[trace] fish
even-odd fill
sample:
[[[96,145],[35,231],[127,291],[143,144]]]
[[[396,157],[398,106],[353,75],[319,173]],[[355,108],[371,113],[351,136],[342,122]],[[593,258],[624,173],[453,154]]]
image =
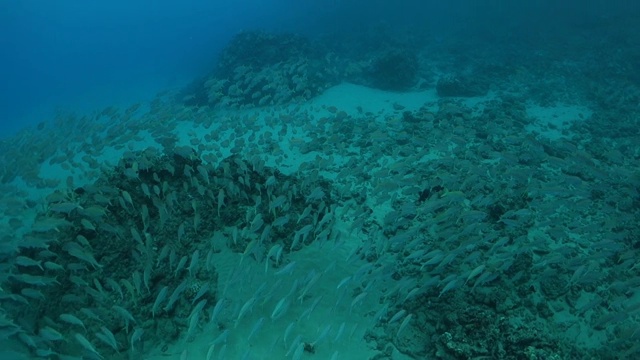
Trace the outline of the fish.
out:
[[[161,261],[165,259],[169,254],[170,249],[171,250],[168,244],[165,244],[162,248],[156,262],[156,267],[158,267],[159,266]]]
[[[189,319],[197,313],[201,313],[207,303],[207,299],[203,299],[193,308],[188,317]]]
[[[299,216],[297,222],[295,223],[300,223],[300,221],[307,217],[311,212],[312,209],[312,205],[308,205],[303,211],[301,215]]]
[[[123,190],[122,193],[122,197],[125,201],[126,202],[131,205],[132,209],[134,206],[134,204],[131,195],[125,190]]]
[[[144,335],[144,330],[141,328],[136,328],[133,333],[130,340],[131,350],[133,353],[134,349],[134,345],[137,341],[138,343],[142,337],[143,333]]]
[[[264,225],[264,221],[262,217],[262,214],[258,213],[257,213],[252,221],[250,225],[250,231],[252,232],[256,232]]]
[[[287,327],[285,330],[283,337],[283,342],[286,348],[287,343],[287,339],[290,335],[296,323],[295,321],[292,321]]]
[[[21,289],[20,294],[21,294],[28,298],[45,301],[46,299],[45,295],[39,290],[31,288],[25,288]]]
[[[220,216],[220,211],[223,206],[224,205],[225,205],[224,201],[225,197],[225,194],[223,189],[220,189],[218,193],[217,200],[217,214],[219,218]]]
[[[352,276],[348,276],[344,278],[339,282],[339,283],[336,288],[336,289],[340,289],[341,287],[345,285],[352,280]]]
[[[58,331],[48,326],[45,326],[39,329],[39,336],[48,341],[56,342],[65,340],[64,335],[63,335]]]
[[[196,272],[197,274],[199,263],[199,249],[196,249],[192,255],[191,261],[189,266],[188,269],[190,276],[193,276]]]
[[[350,308],[350,313],[356,305],[364,300],[364,299],[368,294],[368,292],[364,291],[363,292],[356,296],[351,303]]]
[[[97,231],[97,230],[93,224],[89,220],[85,219],[81,219],[81,221],[80,222],[84,229],[93,231]]]
[[[185,266],[188,259],[188,255],[184,255],[180,260],[174,272],[174,276],[175,278],[178,274],[184,267]]]
[[[141,293],[142,283],[142,279],[139,272],[138,271],[134,271],[132,275],[133,283],[134,286],[137,294],[140,295]]]
[[[99,269],[103,267],[101,264],[99,264],[90,251],[82,247],[78,244],[74,242],[69,242],[63,246],[63,249],[72,256],[78,259],[86,262],[96,269]]]
[[[86,328],[83,322],[77,317],[71,314],[65,313],[59,315],[59,319],[67,323],[80,326],[86,331]]]
[[[119,347],[117,343],[116,339],[114,335],[109,329],[104,326],[101,326],[101,333],[95,333],[96,337],[115,350],[115,351],[119,353]]]
[[[81,346],[90,352],[96,355],[98,358],[103,359],[103,357],[95,348],[91,343],[90,341],[86,339],[82,334],[76,333],[75,336],[76,339]]]
[[[247,338],[247,343],[250,343],[253,336],[257,334],[258,332],[262,327],[264,323],[265,319],[265,317],[260,317],[262,318],[258,319],[252,328],[251,332],[250,333]]]
[[[222,310],[223,307],[225,302],[225,299],[220,299],[216,304],[213,309],[211,314],[209,322],[214,322]]]
[[[240,310],[235,322],[235,327],[237,327],[240,321],[244,316],[245,314],[251,310],[256,300],[255,296],[247,300]]]
[[[401,309],[392,316],[388,322],[388,324],[391,324],[395,322],[401,318],[406,314],[406,310],[402,309]]]
[[[288,309],[290,304],[290,300],[289,300],[287,295],[279,300],[271,314],[271,320],[275,320],[281,317]]]
[[[306,201],[307,203],[311,202],[315,202],[321,200],[325,197],[325,194],[320,185],[312,190],[310,194],[306,197]]]
[[[208,185],[210,185],[210,181],[208,172],[205,166],[199,165],[198,164],[197,169],[198,172]]]
[[[138,323],[129,311],[122,307],[117,305],[113,305],[112,308],[114,310],[125,320],[125,327],[128,328],[129,326],[129,322]]]
[[[255,238],[254,240],[251,240],[247,245],[240,259],[240,266],[247,255],[252,253],[252,252],[255,248],[258,242]]]
[[[185,338],[188,342],[190,338],[191,339],[196,327],[197,327],[200,317],[201,312],[199,311],[194,311],[196,310],[195,308],[193,313],[192,311],[192,314],[189,318],[189,323],[187,331]],[[202,301],[206,302],[206,299]]]
[[[328,334],[331,329],[331,324],[327,324],[319,336],[311,343],[311,347],[316,347],[318,343],[324,339]]]
[[[170,311],[173,307],[173,306],[179,299],[182,293],[186,290],[187,286],[187,279],[185,279],[178,285],[170,297],[168,302],[166,306],[163,308],[166,312]]]
[[[468,276],[465,282],[465,286],[466,285],[468,281],[481,274],[484,270],[486,266],[484,265],[486,264],[482,264],[480,265],[471,271],[471,272]]]
[[[155,313],[156,313],[160,305],[166,298],[168,291],[168,286],[164,286],[160,291],[157,296],[152,307],[152,317],[155,317]]]
[[[273,214],[275,218],[276,215],[276,209],[282,207],[287,199],[287,197],[283,195],[281,195],[271,201],[269,205],[269,209]]]
[[[288,214],[277,218],[273,221],[272,226],[275,227],[281,228],[289,222],[290,217]]]
[[[310,224],[305,226],[296,232],[297,237],[298,236],[302,236],[303,237],[302,242],[305,243],[308,235],[311,231],[313,229],[313,225]]]
[[[118,292],[122,301],[124,298],[124,296],[122,288],[114,279],[110,278],[106,278],[106,282],[112,290]]]
[[[378,310],[374,315],[373,317],[376,322],[380,321],[386,315],[388,311],[388,305],[386,302],[385,305]]]
[[[407,327],[413,316],[413,314],[408,314],[404,319],[400,325],[396,334],[396,337],[399,337],[403,330]]]
[[[208,283],[206,283],[202,286],[201,286],[197,293],[194,297],[192,301],[192,303],[193,305],[196,301],[209,292],[210,288],[210,284]]]
[[[42,266],[42,261],[37,261],[25,256],[17,256],[15,260],[15,263],[20,266],[25,267],[37,267],[41,269],[42,270],[44,270]]]
[[[441,291],[437,298],[439,298],[445,293],[456,288],[460,286],[459,279],[458,277],[455,277],[447,283]]]
[[[55,213],[63,213],[68,215],[69,214],[75,210],[82,209],[83,209],[83,207],[76,203],[70,202],[60,202],[62,203],[57,203],[49,205],[49,211],[51,211]]]
[[[213,360],[213,356],[215,349],[215,345],[217,344],[211,344],[207,352],[207,354],[205,360]]]
[[[297,263],[296,261],[292,261],[283,268],[274,273],[274,275],[278,276],[284,274],[290,274],[293,270],[296,267]]]
[[[151,193],[149,188],[147,184],[145,183],[141,183],[141,188],[143,192],[144,195],[148,197],[146,198],[151,198]]]

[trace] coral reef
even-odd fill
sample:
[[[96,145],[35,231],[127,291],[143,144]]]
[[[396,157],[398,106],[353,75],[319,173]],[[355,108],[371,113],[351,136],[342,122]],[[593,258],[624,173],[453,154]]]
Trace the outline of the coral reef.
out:
[[[244,32],[237,35],[223,51],[216,70],[207,78],[198,82],[202,89],[186,90],[186,101],[202,104],[206,94],[207,104],[214,107],[233,108],[263,107],[269,105],[280,105],[307,100],[319,94],[330,86],[336,84],[338,80],[327,59],[323,56],[305,39],[299,36],[287,34],[281,35],[262,32]]]
[[[195,81],[184,88],[177,95],[178,100],[189,106],[207,106],[223,108],[251,108],[300,102],[313,98],[329,87],[344,81],[349,81],[390,91],[406,91],[416,85],[420,76],[420,63],[417,52],[408,47],[401,47],[390,45],[382,48],[379,43],[374,47],[369,46],[363,54],[357,55],[339,51],[341,44],[324,41],[313,41],[294,34],[277,34],[260,31],[247,31],[237,34],[222,52],[215,68],[209,75]],[[362,48],[362,44],[352,44]]]
[[[417,55],[415,53],[405,49],[390,49],[376,56],[372,61],[371,66],[368,70],[369,78],[372,86],[385,90],[400,91],[409,89],[416,84],[418,78],[419,64]]]

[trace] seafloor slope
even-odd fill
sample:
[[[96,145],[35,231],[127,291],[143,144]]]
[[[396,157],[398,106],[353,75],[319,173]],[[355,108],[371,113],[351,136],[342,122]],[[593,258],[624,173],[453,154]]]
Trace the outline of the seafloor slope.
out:
[[[295,51],[288,64],[273,58],[274,68],[261,64],[261,71],[223,61],[225,71],[196,84],[216,93],[207,98],[194,89],[159,95],[154,101],[125,109],[109,108],[88,116],[60,114],[54,122],[27,130],[0,143],[2,160],[0,316],[2,358],[221,359],[610,359],[638,356],[640,298],[637,291],[640,271],[638,249],[639,175],[636,88],[626,83],[626,100],[614,99],[606,89],[592,92],[591,100],[568,87],[545,89],[546,81],[535,82],[539,68],[491,70],[492,84],[442,76],[440,83],[427,77],[398,93],[347,83],[333,84],[344,72],[326,70],[332,80],[301,81],[310,69]],[[386,87],[407,81],[369,81],[363,72],[350,78],[363,85]],[[294,85],[287,82],[287,73],[304,72]],[[531,96],[533,87],[555,95]],[[273,87],[262,85],[275,71]],[[327,55],[323,61],[340,63]]]

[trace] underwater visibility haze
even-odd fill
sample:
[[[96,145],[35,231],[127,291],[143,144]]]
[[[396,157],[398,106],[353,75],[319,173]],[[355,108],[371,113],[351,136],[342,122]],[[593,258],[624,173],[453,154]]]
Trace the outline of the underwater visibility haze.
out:
[[[0,359],[295,359],[365,360],[388,359],[640,359],[640,8],[634,1],[482,1],[279,0],[189,1],[180,2],[4,2],[0,7],[0,243]]]

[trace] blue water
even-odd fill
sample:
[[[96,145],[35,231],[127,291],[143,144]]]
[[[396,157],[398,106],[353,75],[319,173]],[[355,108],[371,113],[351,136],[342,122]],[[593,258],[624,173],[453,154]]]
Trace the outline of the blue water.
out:
[[[185,84],[197,75],[206,72],[220,50],[230,38],[240,30],[257,28],[278,29],[304,28],[314,17],[323,15],[329,9],[320,1],[311,1],[302,6],[296,1],[212,1],[189,0],[181,2],[113,1],[90,3],[74,1],[48,2],[44,1],[22,2],[2,2],[0,14],[0,43],[2,47],[0,59],[0,76],[3,80],[0,86],[0,133],[4,136],[28,125],[45,121],[53,116],[55,109],[88,112],[113,104],[130,104],[150,98],[159,91]]]

